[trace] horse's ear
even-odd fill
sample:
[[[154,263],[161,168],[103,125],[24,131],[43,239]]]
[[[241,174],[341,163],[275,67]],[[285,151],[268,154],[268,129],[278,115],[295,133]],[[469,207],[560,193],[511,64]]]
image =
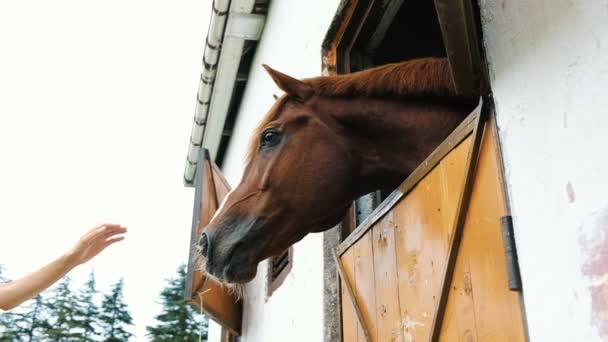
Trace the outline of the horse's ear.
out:
[[[302,101],[307,99],[313,95],[314,91],[311,86],[302,81],[282,73],[273,69],[264,63],[263,66],[268,73],[279,88],[285,92],[289,97]]]

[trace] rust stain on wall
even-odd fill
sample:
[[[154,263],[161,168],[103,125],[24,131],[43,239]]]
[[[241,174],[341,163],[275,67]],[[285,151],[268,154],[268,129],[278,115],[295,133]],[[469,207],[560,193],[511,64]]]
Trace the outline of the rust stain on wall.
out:
[[[603,340],[608,338],[608,206],[599,215],[594,225],[589,228],[593,230],[586,236],[581,235],[580,242],[585,260],[582,268],[582,272],[590,281],[590,286],[592,318],[593,323],[598,329],[600,336]]]

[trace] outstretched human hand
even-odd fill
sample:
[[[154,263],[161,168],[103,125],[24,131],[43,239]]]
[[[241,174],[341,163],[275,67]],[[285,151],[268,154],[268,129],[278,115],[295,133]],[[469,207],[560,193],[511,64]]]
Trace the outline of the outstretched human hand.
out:
[[[124,239],[124,233],[126,233],[127,229],[117,224],[103,224],[103,225],[93,228],[80,238],[78,242],[68,254],[75,266],[82,264],[87,262],[97,255],[106,248],[111,245]]]

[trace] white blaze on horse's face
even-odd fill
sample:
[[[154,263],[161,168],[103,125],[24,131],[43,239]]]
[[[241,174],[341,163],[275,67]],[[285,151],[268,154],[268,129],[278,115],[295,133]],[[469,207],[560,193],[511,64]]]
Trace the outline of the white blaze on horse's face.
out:
[[[209,225],[211,225],[216,217],[220,216],[219,215],[222,211],[226,203],[229,199],[230,195],[234,192],[233,191],[232,189],[224,198],[218,209],[217,209],[212,218],[210,221]]]

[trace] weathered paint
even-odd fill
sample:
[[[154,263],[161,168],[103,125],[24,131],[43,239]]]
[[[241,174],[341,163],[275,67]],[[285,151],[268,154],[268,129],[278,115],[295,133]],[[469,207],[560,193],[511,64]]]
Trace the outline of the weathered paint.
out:
[[[592,216],[589,228],[585,229],[585,225],[581,226],[580,245],[584,253],[587,257],[582,269],[583,275],[590,281],[589,286],[591,297],[592,322],[597,326],[600,334],[603,338],[608,338],[608,207],[601,212]]]
[[[278,70],[286,72],[296,77],[308,77],[321,75],[321,44],[340,0],[314,0],[308,1],[282,0],[271,2],[263,34],[256,53],[231,140],[224,158],[223,171],[228,181],[233,185],[238,184],[242,175],[244,157],[251,133],[274,102],[273,95],[281,93],[260,65],[265,63]],[[243,342],[261,341],[265,342],[280,341],[323,341],[323,234],[312,234],[294,246],[294,262],[292,270],[282,285],[267,300],[265,285],[267,267],[265,261],[259,265],[257,277],[246,286],[244,303]]]
[[[608,341],[608,203],[608,152],[608,95],[608,1],[535,0],[480,0],[484,42],[496,108],[523,282],[525,304],[531,341]]]

